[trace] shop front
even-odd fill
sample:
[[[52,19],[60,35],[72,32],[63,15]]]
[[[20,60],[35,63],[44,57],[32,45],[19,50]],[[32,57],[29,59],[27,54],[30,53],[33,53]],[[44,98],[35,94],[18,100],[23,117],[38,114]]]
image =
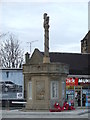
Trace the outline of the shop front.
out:
[[[69,103],[70,104],[74,105],[76,107],[90,107],[90,78],[67,78],[66,81],[66,99]]]

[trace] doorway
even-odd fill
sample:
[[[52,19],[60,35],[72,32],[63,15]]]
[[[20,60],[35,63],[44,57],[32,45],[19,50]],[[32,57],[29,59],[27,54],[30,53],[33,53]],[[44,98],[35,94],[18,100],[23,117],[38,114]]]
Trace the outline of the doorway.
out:
[[[75,87],[75,107],[82,107],[82,86],[77,86],[79,87]]]
[[[83,93],[82,96],[82,106],[84,107],[86,103],[86,94]]]
[[[75,93],[75,106],[80,107],[81,105],[81,91],[76,90]]]

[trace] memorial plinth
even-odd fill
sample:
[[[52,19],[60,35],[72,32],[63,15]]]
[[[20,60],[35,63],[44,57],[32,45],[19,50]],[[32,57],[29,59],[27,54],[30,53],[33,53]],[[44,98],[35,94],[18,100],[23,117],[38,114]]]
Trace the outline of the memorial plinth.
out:
[[[26,83],[27,89],[26,87],[27,91],[27,100],[26,109],[39,110],[43,110],[47,109],[47,110],[53,107],[53,105],[55,102],[59,102],[62,105],[65,99],[65,80],[67,76],[68,72],[68,65],[61,63],[52,63],[46,64],[43,63],[39,64],[28,64],[23,66],[23,70],[24,76]],[[30,90],[29,82],[33,83],[32,84],[32,97],[30,100],[29,96]],[[52,88],[51,87],[52,82],[56,82],[58,87],[56,87],[57,91]],[[52,94],[56,94],[57,92],[57,96],[54,97],[56,98],[52,98]],[[54,91],[56,93],[53,93],[53,89]]]

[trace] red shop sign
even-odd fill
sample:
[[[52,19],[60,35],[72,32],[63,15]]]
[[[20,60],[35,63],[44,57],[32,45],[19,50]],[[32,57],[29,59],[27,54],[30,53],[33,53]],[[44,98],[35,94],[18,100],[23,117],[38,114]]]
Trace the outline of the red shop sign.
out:
[[[66,86],[77,86],[78,84],[78,78],[67,78],[66,81]]]

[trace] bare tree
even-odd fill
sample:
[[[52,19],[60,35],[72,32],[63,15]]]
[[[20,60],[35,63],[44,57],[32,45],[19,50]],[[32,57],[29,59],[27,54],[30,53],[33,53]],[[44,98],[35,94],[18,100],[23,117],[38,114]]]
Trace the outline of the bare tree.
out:
[[[0,32],[0,38],[1,38],[6,35],[8,34],[6,33],[1,34]]]
[[[15,37],[15,35],[11,34],[5,36],[9,36],[2,42],[1,47],[0,53],[1,59],[1,61],[2,67],[7,68],[20,68],[22,66],[23,60],[23,52],[20,48],[20,46],[19,42]]]

